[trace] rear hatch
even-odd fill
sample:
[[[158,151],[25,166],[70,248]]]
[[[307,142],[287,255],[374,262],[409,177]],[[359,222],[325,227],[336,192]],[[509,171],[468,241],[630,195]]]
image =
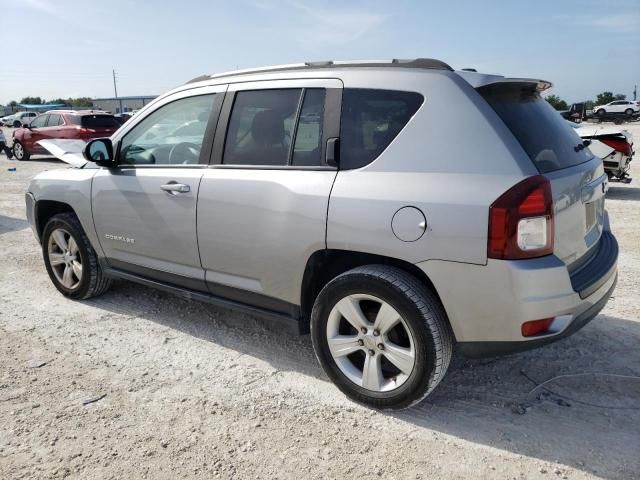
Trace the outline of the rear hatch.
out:
[[[477,89],[515,136],[540,173],[546,176],[551,182],[555,219],[554,254],[564,261],[571,271],[587,261],[597,249],[592,248],[599,242],[604,226],[604,198],[607,186],[607,178],[600,158],[595,157],[567,121],[542,98],[539,91],[540,83],[504,81],[483,86]]]

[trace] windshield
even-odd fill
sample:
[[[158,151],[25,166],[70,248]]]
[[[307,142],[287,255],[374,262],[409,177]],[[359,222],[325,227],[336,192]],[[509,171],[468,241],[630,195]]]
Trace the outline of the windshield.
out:
[[[513,84],[509,85],[492,85],[477,89],[496,112],[511,131],[541,173],[546,173],[574,166],[589,161],[593,156],[589,149],[583,146],[582,140],[567,121],[547,102],[534,90],[530,88],[523,88],[523,84]]]

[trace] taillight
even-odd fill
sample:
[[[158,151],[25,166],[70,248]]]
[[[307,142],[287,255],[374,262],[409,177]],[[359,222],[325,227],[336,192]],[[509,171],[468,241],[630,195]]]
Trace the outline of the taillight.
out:
[[[554,229],[553,204],[550,182],[546,177],[540,175],[526,178],[511,188],[497,199],[490,207],[489,216],[488,257],[496,259],[520,259],[544,256],[553,253]]]
[[[599,138],[600,141],[613,149],[626,155],[631,155],[631,146],[626,140],[618,138],[608,137]]]

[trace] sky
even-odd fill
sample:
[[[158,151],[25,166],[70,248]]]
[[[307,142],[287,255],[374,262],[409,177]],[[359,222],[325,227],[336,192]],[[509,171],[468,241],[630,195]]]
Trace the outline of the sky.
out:
[[[484,72],[546,79],[554,83],[553,92],[570,102],[591,99],[604,90],[632,96],[634,85],[640,86],[640,0],[421,0],[337,0],[333,1],[285,0],[153,0],[0,0],[0,30],[3,41],[4,60],[0,67],[0,104],[32,95],[47,99],[84,96],[93,97],[113,96],[112,69],[116,70],[119,95],[158,95],[199,75],[237,69],[318,60],[406,58],[428,57],[443,60],[455,69],[472,67]]]

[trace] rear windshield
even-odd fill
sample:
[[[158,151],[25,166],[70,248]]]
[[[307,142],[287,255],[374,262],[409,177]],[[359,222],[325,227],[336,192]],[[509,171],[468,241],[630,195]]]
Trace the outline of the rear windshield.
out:
[[[500,117],[514,135],[541,173],[546,173],[573,166],[589,161],[593,156],[589,149],[582,147],[582,141],[567,121],[547,102],[534,90],[530,88],[524,88],[520,85],[485,86],[478,90]]]
[[[109,115],[85,115],[81,116],[71,115],[70,118],[73,123],[81,126],[85,128],[117,128],[121,125],[113,116]]]

